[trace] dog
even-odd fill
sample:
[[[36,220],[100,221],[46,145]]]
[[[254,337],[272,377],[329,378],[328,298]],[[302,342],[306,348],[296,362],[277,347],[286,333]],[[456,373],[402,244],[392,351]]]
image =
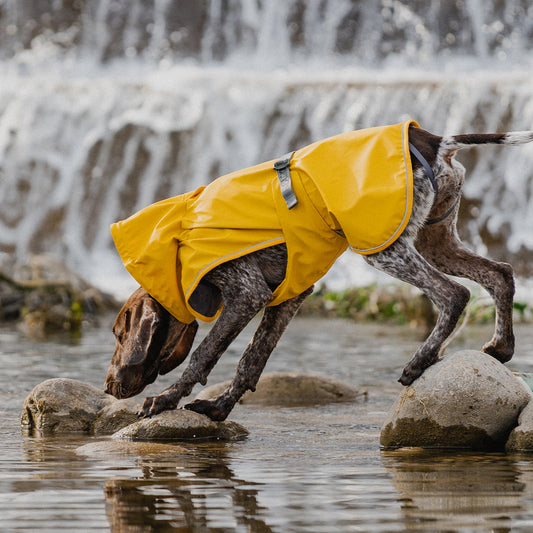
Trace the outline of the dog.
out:
[[[469,134],[440,137],[411,124],[408,129],[412,171],[412,207],[408,221],[394,242],[382,250],[363,256],[368,264],[418,288],[430,298],[439,313],[434,328],[403,370],[399,382],[407,387],[438,359],[441,347],[452,332],[470,297],[469,290],[447,276],[463,277],[473,280],[486,289],[494,300],[496,311],[494,335],[481,349],[503,363],[510,360],[514,352],[512,314],[514,290],[513,268],[508,264],[494,261],[473,253],[459,239],[456,228],[460,196],[465,177],[465,168],[454,157],[459,149],[482,144],[516,145],[533,141],[533,131],[490,134]],[[189,363],[178,380],[159,395],[146,398],[138,415],[149,417],[178,406],[180,399],[190,394],[195,384],[206,384],[208,375],[226,349],[255,315],[265,309],[252,340],[243,353],[231,385],[218,398],[194,401],[184,407],[218,421],[225,420],[236,403],[247,390],[254,390],[270,355],[284,331],[304,300],[313,290],[312,286],[277,305],[269,306],[275,290],[286,277],[288,254],[286,243],[281,242],[219,264],[205,275],[204,281],[218,292],[223,304],[218,320],[191,355]],[[120,399],[138,394],[160,374],[165,374],[183,362],[190,351],[197,328],[196,321],[185,323],[176,318],[144,289],[140,287],[128,300],[120,311],[113,328],[116,346],[105,381],[105,391]]]

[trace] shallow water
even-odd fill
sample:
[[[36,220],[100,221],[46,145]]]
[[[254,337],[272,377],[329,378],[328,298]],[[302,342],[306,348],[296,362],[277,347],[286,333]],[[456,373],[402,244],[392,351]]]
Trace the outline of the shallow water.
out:
[[[338,379],[368,391],[367,401],[318,407],[281,409],[237,406],[230,417],[250,430],[248,438],[230,442],[188,442],[145,447],[95,448],[87,445],[107,439],[85,436],[31,437],[20,430],[19,418],[24,398],[37,383],[52,377],[70,377],[101,386],[113,346],[108,317],[99,328],[88,328],[81,341],[68,343],[63,338],[37,344],[21,336],[11,327],[0,326],[0,531],[138,531],[227,532],[438,531],[533,531],[533,456],[412,450],[382,451],[378,444],[382,420],[401,387],[395,380],[419,341],[419,333],[406,326],[363,325],[341,320],[295,319],[266,367],[268,371],[308,372]],[[533,372],[533,332],[526,325],[517,327],[518,352],[509,367]],[[214,370],[210,383],[230,378],[239,355],[253,330],[247,329]],[[487,327],[468,327],[468,337],[459,338],[449,350],[479,347],[491,332]],[[172,380],[167,376],[146,392],[157,393]]]

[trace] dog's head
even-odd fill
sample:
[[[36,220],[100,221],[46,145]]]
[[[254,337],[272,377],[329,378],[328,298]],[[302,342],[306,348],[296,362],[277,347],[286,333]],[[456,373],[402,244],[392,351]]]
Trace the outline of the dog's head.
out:
[[[118,314],[113,329],[116,340],[115,350],[105,379],[105,391],[120,399],[135,396],[156,379],[159,374],[165,374],[177,367],[188,355],[198,327],[196,320],[189,324],[185,324],[177,320],[148,294],[144,289],[140,288],[132,294]]]

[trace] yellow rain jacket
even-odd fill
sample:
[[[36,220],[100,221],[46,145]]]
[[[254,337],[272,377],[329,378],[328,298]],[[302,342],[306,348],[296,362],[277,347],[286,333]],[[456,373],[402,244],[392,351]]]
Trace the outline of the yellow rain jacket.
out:
[[[348,245],[357,253],[370,254],[383,250],[400,236],[410,217],[412,206],[412,169],[408,144],[408,129],[411,124],[418,127],[416,122],[409,121],[396,125],[359,130],[335,136],[297,150],[290,161],[292,189],[298,201],[297,205],[290,209],[281,193],[278,175],[271,161],[220,177],[206,187],[150,205],[127,219],[111,225],[112,236],[126,268],[145,290],[181,322],[190,323],[195,317],[211,322],[220,312],[219,301],[213,308],[213,300],[202,278],[217,265],[269,246],[286,243],[288,256],[286,277],[274,292],[270,305],[277,305],[303,292],[322,277]]]

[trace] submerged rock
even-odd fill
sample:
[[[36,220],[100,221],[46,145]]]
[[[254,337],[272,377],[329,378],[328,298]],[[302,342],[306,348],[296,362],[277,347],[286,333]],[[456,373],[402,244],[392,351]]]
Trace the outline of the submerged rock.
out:
[[[163,456],[167,459],[172,456],[181,455],[188,451],[183,447],[172,443],[151,442],[143,441],[129,441],[111,440],[107,439],[95,442],[91,442],[77,448],[75,452],[79,455],[88,456],[99,459],[109,459],[110,456],[118,455],[155,456],[153,455]]]
[[[61,378],[55,378],[43,382],[35,387],[25,400],[21,420],[22,424],[30,429],[44,434],[68,432],[83,432],[93,434],[110,434],[138,420],[136,413],[140,406],[132,399],[118,400],[95,387],[77,380]]]
[[[366,395],[366,392],[360,392],[340,382],[330,379],[306,374],[290,373],[270,373],[262,376],[259,380],[255,392],[248,391],[244,394],[239,403],[246,405],[279,406],[301,406],[323,404],[337,402],[354,401],[357,397]],[[195,399],[210,399],[218,396],[232,383],[228,381],[208,386],[197,395]]]
[[[56,378],[48,380],[36,386],[25,400],[21,420],[22,424],[29,429],[44,434],[72,432],[81,432],[98,435],[112,435],[117,439],[146,440],[172,440],[202,438],[230,439],[246,435],[247,431],[244,427],[231,421],[213,422],[208,417],[186,410],[167,411],[148,419],[139,419],[136,413],[141,407],[134,399],[118,400],[93,386],[73,379]]]
[[[524,451],[533,452],[533,402],[530,402],[521,412],[518,419],[518,426],[513,429],[506,444],[506,451],[510,452],[517,451]]]
[[[427,370],[413,384],[402,391],[388,415],[381,432],[381,444],[386,447],[456,447],[480,450],[498,449],[503,447],[511,431],[516,425],[519,414],[531,399],[531,392],[528,387],[503,365],[489,355],[475,351],[461,351],[445,357]]]

